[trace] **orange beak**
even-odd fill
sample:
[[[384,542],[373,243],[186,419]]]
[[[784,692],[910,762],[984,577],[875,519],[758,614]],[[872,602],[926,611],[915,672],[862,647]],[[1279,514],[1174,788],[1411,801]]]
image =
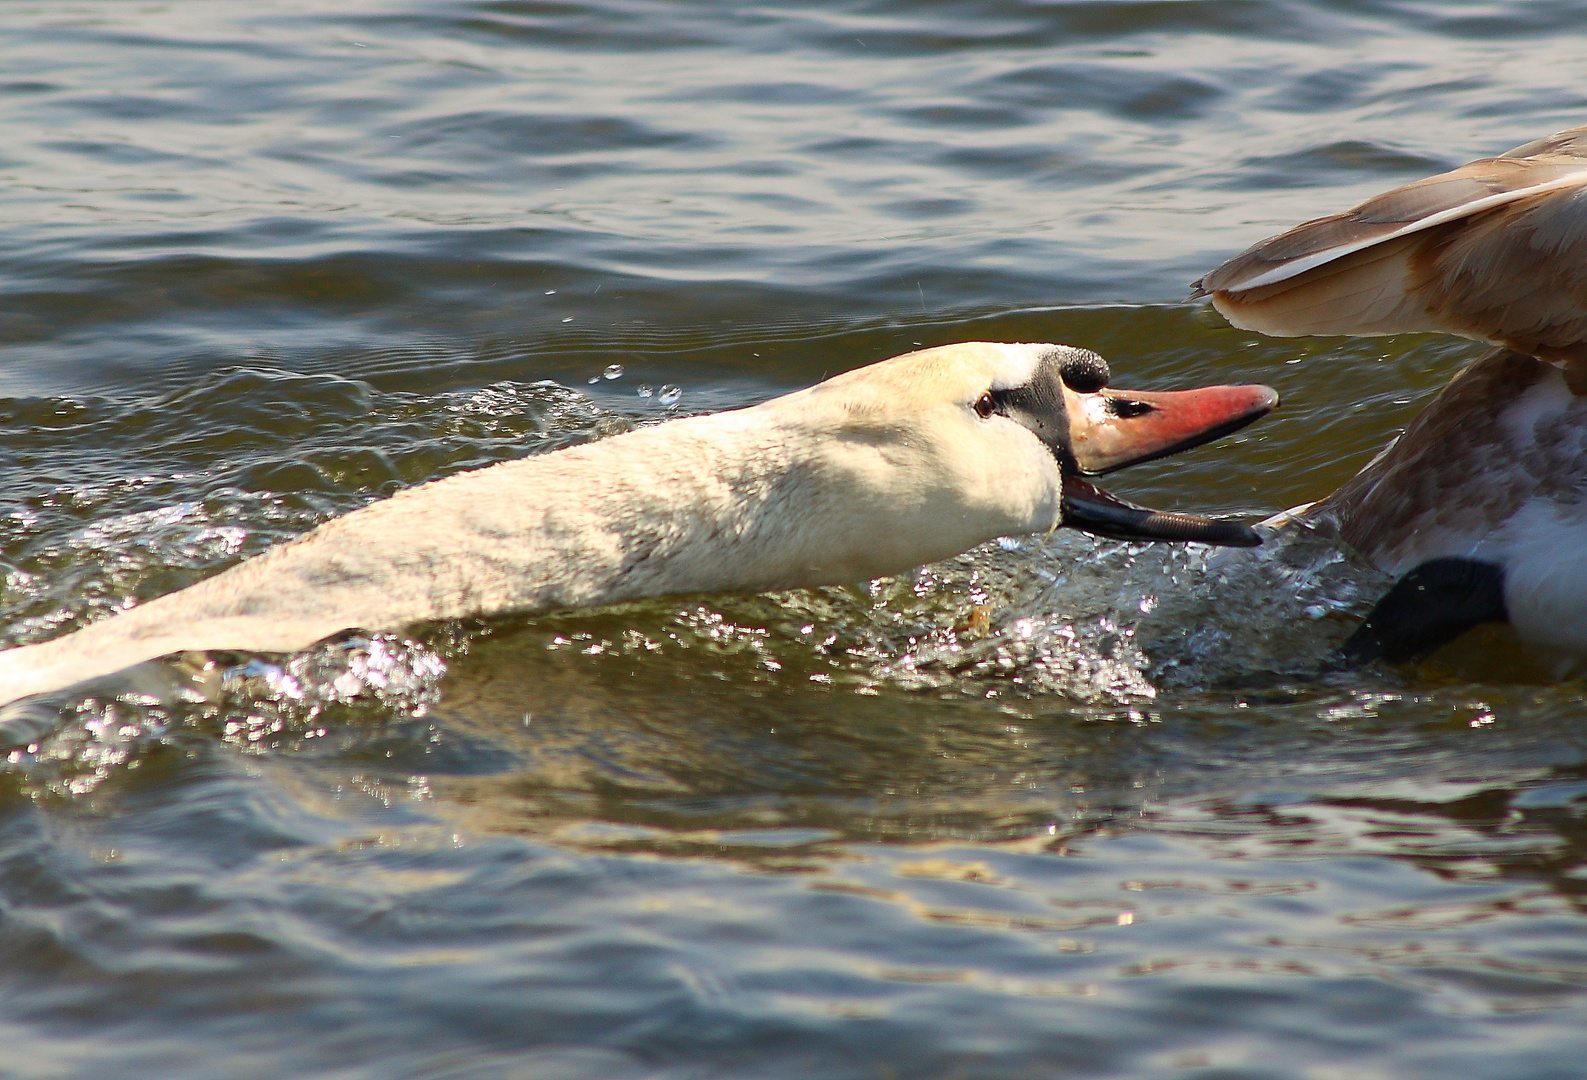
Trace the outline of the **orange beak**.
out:
[[[1255,546],[1261,542],[1259,535],[1243,524],[1183,514],[1149,510],[1123,501],[1083,479],[1180,452],[1234,432],[1271,411],[1278,403],[1278,393],[1263,385],[1240,385],[1167,392],[1134,391],[1105,388],[1086,394],[1064,387],[1068,427],[1068,460],[1064,462],[1063,505],[1064,525],[1117,539],[1187,541],[1236,546]]]

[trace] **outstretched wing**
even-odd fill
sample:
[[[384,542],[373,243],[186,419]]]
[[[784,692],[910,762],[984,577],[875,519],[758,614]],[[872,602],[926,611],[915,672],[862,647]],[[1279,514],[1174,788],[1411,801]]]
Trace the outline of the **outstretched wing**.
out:
[[[1374,197],[1347,211],[1314,220],[1255,245],[1195,283],[1195,296],[1211,295],[1214,305],[1236,326],[1276,336],[1315,334],[1373,335],[1416,331],[1442,331],[1490,341],[1555,360],[1582,356],[1587,337],[1587,127],[1583,125]]]

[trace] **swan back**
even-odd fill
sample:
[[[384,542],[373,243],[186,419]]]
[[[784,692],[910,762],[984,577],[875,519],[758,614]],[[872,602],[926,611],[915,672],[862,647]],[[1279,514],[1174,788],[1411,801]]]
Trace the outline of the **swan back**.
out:
[[[1434,556],[1473,556],[1493,547],[1506,527],[1528,503],[1540,500],[1583,501],[1581,478],[1587,475],[1587,401],[1576,399],[1555,367],[1520,353],[1498,349],[1460,372],[1390,445],[1354,477],[1308,511],[1308,516],[1335,520],[1343,538],[1385,572],[1397,575]]]
[[[1372,613],[1376,641],[1397,615],[1428,625],[1445,616],[1451,624],[1433,643],[1465,628],[1468,578],[1474,569],[1488,573],[1502,603],[1502,615],[1526,640],[1574,655],[1587,655],[1587,530],[1587,399],[1573,393],[1557,367],[1524,354],[1501,349],[1490,353],[1457,375],[1390,445],[1345,485],[1295,516],[1332,524],[1344,540],[1387,574],[1406,577]],[[1459,602],[1441,615],[1436,606],[1450,599],[1425,578],[1427,567],[1460,569]]]

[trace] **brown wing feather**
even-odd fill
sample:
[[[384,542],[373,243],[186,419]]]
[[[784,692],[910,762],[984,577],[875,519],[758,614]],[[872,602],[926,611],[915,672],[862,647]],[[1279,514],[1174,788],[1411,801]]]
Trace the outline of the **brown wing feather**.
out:
[[[1445,331],[1504,344],[1518,350],[1555,359],[1578,356],[1587,337],[1587,126],[1582,126],[1381,194],[1343,213],[1319,218],[1254,246],[1195,283],[1199,295],[1212,294],[1214,304],[1237,326],[1277,336]]]
[[[1417,238],[1404,237],[1367,247],[1330,263],[1327,273],[1316,272],[1260,288],[1215,294],[1214,304],[1235,326],[1279,337],[1330,334],[1363,334],[1397,332],[1383,327],[1401,327],[1415,316],[1419,307],[1408,297],[1407,279],[1413,272],[1409,256]]]
[[[1580,186],[1508,205],[1429,236],[1416,252],[1418,293],[1437,328],[1502,344],[1517,351],[1551,360],[1577,360],[1587,357],[1587,205],[1587,179]]]

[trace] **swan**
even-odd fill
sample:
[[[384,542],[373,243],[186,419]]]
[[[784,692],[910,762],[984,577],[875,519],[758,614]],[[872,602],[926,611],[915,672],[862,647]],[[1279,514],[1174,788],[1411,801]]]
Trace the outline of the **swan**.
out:
[[[1346,663],[1415,660],[1481,622],[1509,622],[1522,639],[1564,658],[1587,657],[1587,126],[1579,126],[1370,198],[1352,209],[1313,220],[1254,245],[1193,284],[1234,326],[1275,336],[1444,332],[1488,342],[1497,347],[1454,378],[1400,436],[1345,485],[1326,498],[1280,515],[1273,524],[1299,519],[1327,525],[1378,567],[1398,579],[1343,648]]]
[[[775,590],[869,579],[939,560],[1000,535],[1044,532],[1064,524],[1108,536],[1250,546],[1260,539],[1244,524],[1142,509],[1115,498],[1084,478],[1177,452],[1240,428],[1276,406],[1277,393],[1259,385],[1155,393],[1109,389],[1109,368],[1097,353],[1058,344],[973,342],[917,351],[849,372],[753,407],[672,421],[587,444],[425,483],[336,519],[219,574],[50,641],[0,651],[0,704],[70,686],[172,653],[212,651],[293,652],[347,630],[394,631],[432,620],[588,607],[671,593]]]

